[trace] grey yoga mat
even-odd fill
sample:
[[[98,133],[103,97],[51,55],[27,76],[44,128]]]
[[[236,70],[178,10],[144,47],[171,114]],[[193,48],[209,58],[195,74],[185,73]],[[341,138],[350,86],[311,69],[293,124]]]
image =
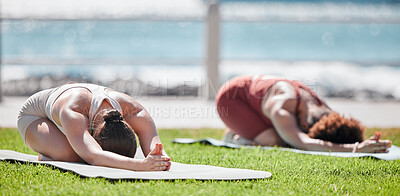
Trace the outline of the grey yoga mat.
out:
[[[184,138],[176,138],[172,143],[184,144],[203,143],[201,144],[212,145],[217,147],[236,148],[254,148],[267,149],[265,150],[272,149],[276,149],[298,153],[314,155],[332,156],[341,157],[373,157],[378,159],[389,160],[393,160],[400,159],[400,147],[393,145],[388,149],[389,153],[362,153],[340,152],[326,152],[312,151],[308,151],[290,148],[274,147],[267,147],[249,146],[234,144],[211,138],[200,139]]]
[[[103,177],[109,179],[130,179],[153,180],[164,180],[185,179],[208,180],[235,180],[258,179],[270,178],[271,174],[270,172],[245,169],[227,168],[214,166],[204,165],[185,164],[173,162],[169,171],[154,171],[150,172],[134,171],[106,167],[87,165],[89,164],[53,161],[37,161],[37,156],[35,155],[25,154],[10,150],[0,150],[0,160],[7,161],[11,161],[28,162],[38,164],[50,165],[63,170],[70,171],[85,177]],[[136,158],[144,158],[142,151],[138,149]]]

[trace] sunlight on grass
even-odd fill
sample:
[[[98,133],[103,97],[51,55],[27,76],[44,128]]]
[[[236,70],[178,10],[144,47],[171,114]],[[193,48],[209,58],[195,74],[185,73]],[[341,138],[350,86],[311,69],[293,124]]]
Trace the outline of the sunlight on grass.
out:
[[[218,148],[199,144],[188,145],[171,143],[174,138],[203,138],[208,137],[222,139],[223,130],[217,129],[169,129],[159,131],[167,153],[177,162],[192,164],[205,164],[226,167],[242,168],[268,171],[272,173],[272,178],[261,180],[227,181],[205,181],[187,180],[165,181],[131,181],[121,180],[113,181],[101,178],[82,178],[72,172],[66,172],[46,166],[5,162],[0,162],[0,195],[41,195],[45,193],[51,195],[59,194],[64,195],[194,195],[288,195],[292,194],[299,195],[354,194],[361,195],[400,195],[400,160],[392,161],[385,161],[368,158],[344,158],[298,154],[279,150],[241,149]],[[15,129],[0,129],[0,149],[8,149],[31,154],[36,154],[26,146]],[[400,145],[400,129],[368,129],[365,136],[370,136],[376,131],[382,131],[383,138],[391,138],[395,145]]]

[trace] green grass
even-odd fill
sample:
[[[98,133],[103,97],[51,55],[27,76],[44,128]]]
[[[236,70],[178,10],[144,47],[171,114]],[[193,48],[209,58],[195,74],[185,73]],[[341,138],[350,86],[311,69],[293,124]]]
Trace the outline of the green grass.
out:
[[[237,149],[219,148],[197,144],[191,145],[173,144],[172,140],[179,137],[202,138],[207,137],[222,138],[223,130],[216,129],[181,130],[160,130],[159,133],[166,150],[175,162],[194,164],[207,164],[211,165],[269,171],[273,174],[270,179],[247,181],[203,181],[187,180],[165,181],[111,181],[101,178],[82,178],[74,173],[61,171],[48,166],[14,163],[0,162],[0,191],[1,195],[95,195],[292,195],[340,195],[344,194],[359,195],[400,195],[400,160],[392,161],[385,161],[368,158],[345,158],[307,155],[277,150]],[[9,149],[25,153],[36,154],[25,145],[15,129],[0,129],[0,149]],[[382,130],[384,138],[390,138],[396,146],[400,146],[400,129],[388,129]],[[369,129],[365,135],[369,136],[379,129]]]

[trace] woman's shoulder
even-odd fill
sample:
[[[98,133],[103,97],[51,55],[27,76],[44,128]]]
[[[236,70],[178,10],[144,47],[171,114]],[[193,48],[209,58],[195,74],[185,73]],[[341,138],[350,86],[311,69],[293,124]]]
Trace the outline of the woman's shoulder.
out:
[[[293,86],[289,81],[281,80],[283,81],[278,81],[268,89],[267,94],[268,98],[271,100],[279,100],[279,101],[295,99],[297,98],[296,90]]]
[[[290,112],[295,112],[296,105],[297,101],[297,95],[294,87],[287,81],[278,81],[272,86],[270,88],[267,92],[263,103],[263,111],[265,115],[269,117],[271,114],[276,112],[282,109],[284,109]]]
[[[130,96],[124,93],[112,90],[107,94],[114,99],[120,104],[121,108],[123,111],[124,116],[127,115],[136,114],[144,109],[144,108],[137,100]]]

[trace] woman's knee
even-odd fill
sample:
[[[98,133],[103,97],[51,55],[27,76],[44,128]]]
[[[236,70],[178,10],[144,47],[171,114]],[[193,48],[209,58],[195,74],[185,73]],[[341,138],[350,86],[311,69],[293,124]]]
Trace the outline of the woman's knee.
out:
[[[76,162],[81,160],[80,158],[73,149],[70,145],[65,135],[60,131],[56,125],[48,119],[43,118],[38,120],[37,120],[32,123],[28,127],[26,134],[26,142],[29,147],[35,151],[48,157],[53,160],[59,161],[63,161]]]
[[[267,146],[273,146],[277,145],[278,146],[282,146],[284,145],[284,141],[282,139],[275,130],[274,128],[269,128],[257,135],[254,139],[254,141],[260,145]]]
[[[56,153],[52,155],[46,155],[50,158],[55,161],[75,162],[83,162],[81,158],[79,157],[75,151],[71,150],[63,150],[58,153]]]
[[[59,145],[54,145],[54,143],[46,147],[47,148],[38,152],[46,156],[52,160],[55,161],[75,162],[82,162],[82,160],[72,148],[69,143],[61,142],[61,141],[57,144]]]

